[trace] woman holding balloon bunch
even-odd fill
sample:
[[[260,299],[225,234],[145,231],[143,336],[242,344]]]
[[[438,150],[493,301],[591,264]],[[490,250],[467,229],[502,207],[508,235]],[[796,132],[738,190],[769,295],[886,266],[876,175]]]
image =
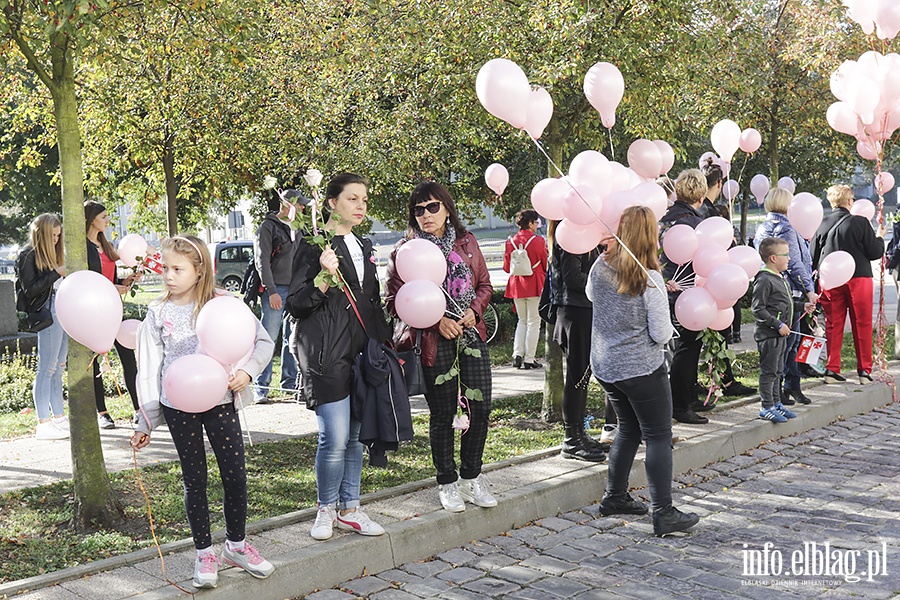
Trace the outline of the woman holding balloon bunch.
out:
[[[388,267],[386,305],[391,314],[398,315],[397,297],[403,283],[397,268],[397,257],[405,243],[422,240],[432,243],[440,249],[446,263],[442,286],[446,300],[446,312],[434,325],[418,330],[406,327],[398,342],[398,348],[410,347],[421,330],[421,354],[426,386],[425,396],[430,410],[430,442],[441,502],[444,509],[453,512],[465,511],[465,501],[481,507],[492,507],[498,505],[481,476],[483,451],[486,442],[491,404],[492,383],[490,361],[482,315],[493,293],[488,270],[476,239],[460,222],[454,202],[447,189],[435,182],[423,182],[413,190],[408,202],[408,228],[406,237],[392,253]],[[464,401],[468,410],[469,422],[460,443],[460,467],[458,472],[455,458],[454,418]],[[460,391],[480,390],[482,400],[461,399]],[[438,383],[437,378],[450,372],[455,365],[459,373]]]
[[[139,366],[137,385],[142,405],[131,444],[136,451],[150,444],[150,432],[165,421],[179,456],[184,482],[186,512],[197,554],[192,585],[198,588],[214,588],[218,583],[218,563],[239,567],[258,578],[268,577],[275,569],[245,538],[247,507],[247,485],[243,438],[237,411],[252,403],[252,394],[241,394],[266,365],[275,345],[257,320],[256,337],[245,363],[228,377],[227,390],[217,405],[205,410],[176,394],[177,378],[167,378],[168,370],[180,359],[198,354],[200,341],[196,330],[199,312],[218,294],[214,288],[214,272],[206,245],[195,236],[173,236],[162,243],[163,280],[166,288],[163,296],[150,304],[147,315],[138,332]],[[203,430],[216,456],[224,490],[223,502],[226,525],[226,539],[221,562],[212,547],[207,491],[208,476]]]

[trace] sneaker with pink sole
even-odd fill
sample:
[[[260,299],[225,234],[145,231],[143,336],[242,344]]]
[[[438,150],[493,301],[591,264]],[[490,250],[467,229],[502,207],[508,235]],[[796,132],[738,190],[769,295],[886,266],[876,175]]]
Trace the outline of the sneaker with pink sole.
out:
[[[196,559],[194,573],[192,582],[194,587],[200,589],[207,589],[216,588],[218,581],[218,568],[219,560],[215,553],[210,551],[198,555]]]
[[[275,568],[270,562],[262,558],[257,549],[248,542],[245,542],[243,550],[230,550],[227,541],[222,554],[222,562],[227,565],[240,568],[257,578],[265,578],[272,574]]]

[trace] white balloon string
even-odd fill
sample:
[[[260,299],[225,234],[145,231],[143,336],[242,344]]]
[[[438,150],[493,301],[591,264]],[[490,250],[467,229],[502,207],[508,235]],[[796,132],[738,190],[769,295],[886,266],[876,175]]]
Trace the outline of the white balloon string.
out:
[[[614,155],[613,137],[612,136],[611,128],[608,128],[608,134],[609,138],[610,150],[612,160],[615,160]]]
[[[749,154],[745,152],[745,159],[743,163],[737,180],[738,188],[738,193],[740,193],[740,183],[742,179],[743,173],[749,158]],[[737,194],[729,200],[729,214],[733,217],[733,201]]]
[[[242,422],[250,446],[252,447],[253,445],[252,437],[250,431],[249,421],[245,411],[241,410],[239,413],[239,422],[240,420],[240,413],[244,413],[244,418]],[[244,388],[244,390],[237,392],[232,393],[239,398],[243,399],[243,394],[249,392],[248,388]],[[229,365],[231,368],[231,376],[234,377],[236,376],[236,370],[233,365]]]

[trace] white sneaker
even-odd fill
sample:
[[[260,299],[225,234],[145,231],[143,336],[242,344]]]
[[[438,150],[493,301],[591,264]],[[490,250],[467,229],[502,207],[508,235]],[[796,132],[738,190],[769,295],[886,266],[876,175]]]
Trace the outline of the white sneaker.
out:
[[[453,482],[448,484],[439,484],[439,497],[443,508],[451,512],[461,512],[465,510],[465,504],[460,494],[460,490],[457,482]]]
[[[219,560],[215,553],[211,552],[204,552],[196,557],[194,573],[192,582],[194,587],[200,589],[216,588],[218,581],[218,568]]]
[[[58,427],[52,421],[46,421],[48,422],[38,423],[36,430],[36,438],[40,440],[60,440],[69,438],[69,432]]]
[[[268,561],[262,558],[256,548],[249,543],[245,541],[243,550],[233,550],[229,548],[229,543],[227,540],[222,555],[221,562],[227,565],[240,568],[246,571],[256,578],[266,578],[274,571],[275,567]]]
[[[618,429],[618,424],[614,425],[604,425],[601,431],[601,434],[599,440],[600,443],[607,443],[612,444],[615,439]]]
[[[57,428],[63,431],[69,432],[70,428],[68,420],[64,415],[60,415],[62,416],[52,418],[51,421]]]
[[[333,528],[336,521],[335,507],[328,505],[319,505],[318,512],[310,533],[311,537],[317,540],[326,540],[332,537],[333,533]]]
[[[354,531],[362,535],[371,536],[378,536],[384,534],[384,530],[381,526],[370,519],[367,514],[359,508],[342,515],[338,512],[337,517],[337,525],[339,529],[344,529]]]
[[[486,484],[481,475],[473,479],[460,479],[459,492],[461,498],[480,507],[495,507],[498,503],[488,490]]]

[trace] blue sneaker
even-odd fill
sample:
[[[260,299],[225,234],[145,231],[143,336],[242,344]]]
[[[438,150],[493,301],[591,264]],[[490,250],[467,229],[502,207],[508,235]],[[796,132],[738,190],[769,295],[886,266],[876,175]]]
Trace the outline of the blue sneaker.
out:
[[[775,407],[767,408],[764,407],[759,413],[759,418],[766,420],[769,420],[775,423],[782,423],[787,422],[787,418],[775,409]]]
[[[792,419],[797,417],[797,415],[788,409],[780,402],[774,405],[774,410],[778,412],[783,416],[788,419]]]

